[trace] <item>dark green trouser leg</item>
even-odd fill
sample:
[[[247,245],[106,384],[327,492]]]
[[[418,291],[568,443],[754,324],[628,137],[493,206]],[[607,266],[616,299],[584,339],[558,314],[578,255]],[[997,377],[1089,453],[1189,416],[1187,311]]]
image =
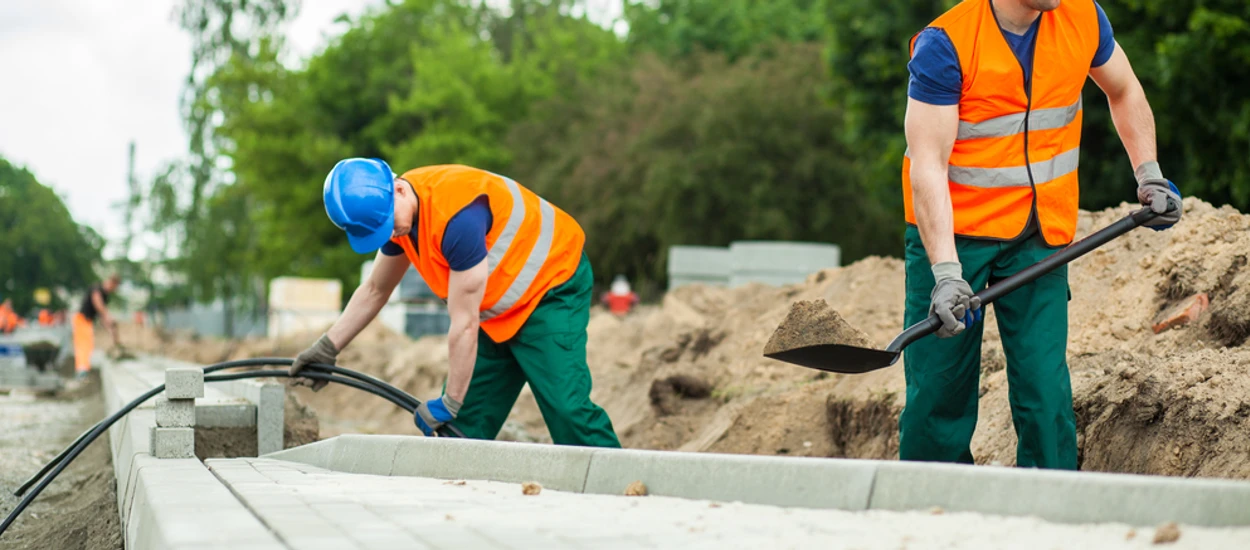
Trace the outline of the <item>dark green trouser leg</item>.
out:
[[[570,280],[547,294],[515,337],[502,344],[496,344],[484,333],[480,333],[477,360],[466,398],[455,423],[469,438],[494,439],[508,416],[523,385],[528,381],[555,443],[560,444],[605,447],[621,447],[606,412],[590,401],[591,379],[586,359],[587,328],[594,275],[589,262],[584,255],[578,269]]]
[[[576,272],[569,281],[549,292],[515,338],[508,343],[535,396],[555,444],[603,447],[620,447],[608,414],[590,400],[592,382],[586,359],[587,328],[592,300],[593,273],[588,260],[584,255]]]
[[[1076,455],[1070,384],[1066,364],[1067,292],[1066,269],[1061,269],[999,300],[994,305],[1008,363],[1009,396],[1019,441],[1018,465],[1075,469]],[[982,324],[978,324],[956,337],[942,340],[930,335],[912,344],[904,351],[907,403],[900,418],[900,459],[972,463],[970,444],[976,422],[979,385]],[[1012,242],[1001,242],[955,239],[965,278],[975,291],[984,288],[989,281],[1001,279],[1054,253],[1036,238]],[[929,298],[934,282],[917,229],[908,226],[905,237],[907,286],[905,321],[908,326],[928,316]]]
[[[1017,435],[1017,466],[1073,470],[1077,468],[1076,430],[1069,373],[1066,358],[1068,291],[1067,267],[1063,266],[1028,285],[996,301],[994,305],[1007,363],[1007,373],[1013,422]],[[1014,253],[1000,256],[993,269],[992,280],[1004,278],[1049,256],[1053,251],[1035,239],[1015,247]]]
[[[977,420],[982,328],[984,323],[977,323],[956,337],[940,339],[930,334],[904,349],[904,370],[906,382],[906,404],[900,416],[900,459],[973,463],[970,445]],[[905,260],[906,278],[905,325],[910,326],[925,319],[929,315],[930,295],[935,284],[927,257],[917,229],[909,225],[905,234]],[[989,276],[989,269],[995,250],[986,247],[964,246],[962,240],[956,240],[965,278],[974,290],[984,287]]]
[[[483,332],[478,333],[478,352],[473,374],[465,400],[454,423],[469,438],[494,440],[505,421],[525,383],[524,374],[507,345],[496,344]]]

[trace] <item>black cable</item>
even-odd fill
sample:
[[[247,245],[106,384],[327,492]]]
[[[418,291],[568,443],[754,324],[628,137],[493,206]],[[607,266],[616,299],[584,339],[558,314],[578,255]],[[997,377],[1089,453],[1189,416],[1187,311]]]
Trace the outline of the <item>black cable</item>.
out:
[[[34,480],[42,478],[31,493],[25,496],[0,525],[0,537],[20,514],[83,450],[121,418],[152,397],[164,391],[166,387],[162,384],[146,392],[97,424],[81,436],[20,488],[16,495],[21,496]],[[303,377],[346,385],[382,397],[413,414],[420,401],[386,383],[363,374],[331,365],[310,365],[312,369],[299,375]],[[290,365],[291,358],[262,358],[227,362],[205,367],[205,382],[213,382],[266,377],[290,377],[287,370],[263,370],[216,374],[207,374],[230,368],[281,365]],[[463,433],[448,423],[439,431],[439,435],[463,437]]]

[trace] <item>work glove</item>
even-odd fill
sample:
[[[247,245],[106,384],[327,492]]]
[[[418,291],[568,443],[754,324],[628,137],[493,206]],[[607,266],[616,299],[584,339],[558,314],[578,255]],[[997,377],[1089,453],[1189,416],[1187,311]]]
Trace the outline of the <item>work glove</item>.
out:
[[[962,277],[962,268],[958,262],[941,262],[931,267],[936,281],[935,287],[931,293],[931,301],[930,314],[937,314],[943,325],[935,332],[939,338],[947,338],[955,336],[976,322],[980,321],[982,314],[980,298],[973,293],[970,286]]]
[[[1180,220],[1183,208],[1179,190],[1175,184],[1164,178],[1157,162],[1152,161],[1143,164],[1136,169],[1135,174],[1138,182],[1137,195],[1140,203],[1160,215],[1143,224],[1156,231],[1162,231],[1171,227]]]
[[[445,395],[435,400],[423,402],[415,411],[414,415],[415,423],[425,436],[433,436],[438,428],[455,419],[463,403]]]
[[[292,378],[292,385],[309,385],[313,391],[318,391],[329,383],[325,380],[314,380],[300,376],[301,372],[309,365],[315,363],[334,365],[339,351],[327,335],[323,334],[313,345],[296,356],[289,370],[289,374]]]

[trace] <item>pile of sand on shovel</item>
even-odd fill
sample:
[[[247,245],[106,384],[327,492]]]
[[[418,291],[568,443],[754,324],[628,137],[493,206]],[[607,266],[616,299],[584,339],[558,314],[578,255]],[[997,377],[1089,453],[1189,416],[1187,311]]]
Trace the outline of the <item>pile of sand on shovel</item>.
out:
[[[867,348],[873,347],[863,332],[847,323],[824,299],[807,301],[798,301],[793,304],[787,316],[775,331],[765,346],[764,351],[766,355],[819,344],[835,344]]]

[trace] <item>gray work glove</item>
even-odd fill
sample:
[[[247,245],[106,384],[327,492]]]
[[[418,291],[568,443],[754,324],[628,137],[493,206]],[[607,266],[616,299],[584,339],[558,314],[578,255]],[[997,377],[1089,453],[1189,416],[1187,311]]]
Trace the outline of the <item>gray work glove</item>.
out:
[[[1180,220],[1183,208],[1178,188],[1171,182],[1163,177],[1158,162],[1152,161],[1144,163],[1135,170],[1135,176],[1138,182],[1137,194],[1140,204],[1150,208],[1159,215],[1143,225],[1158,230],[1169,228]]]
[[[310,364],[317,363],[334,365],[339,351],[327,335],[323,334],[314,344],[297,356],[289,370],[293,385],[309,385],[313,391],[318,391],[329,383],[324,380],[316,380],[300,377],[301,371]]]
[[[954,337],[981,318],[981,301],[972,291],[970,286],[962,277],[962,268],[958,262],[941,262],[932,266],[932,270],[936,283],[931,294],[931,302],[930,313],[938,315],[943,325],[935,332],[939,338]]]

